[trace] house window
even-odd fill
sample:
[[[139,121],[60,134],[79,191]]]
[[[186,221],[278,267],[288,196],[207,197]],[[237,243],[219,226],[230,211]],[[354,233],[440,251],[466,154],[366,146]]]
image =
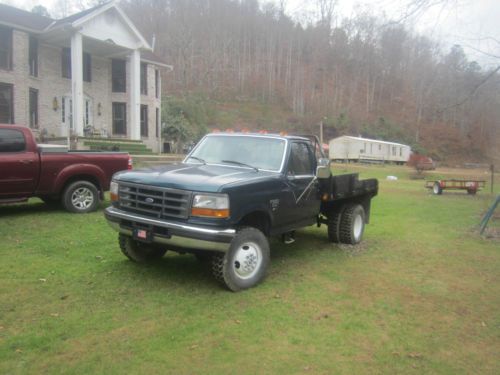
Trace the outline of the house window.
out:
[[[126,126],[126,103],[113,102],[112,104],[113,130],[113,134],[118,135],[126,135],[127,131]]]
[[[83,81],[87,82],[91,82],[91,55],[88,53],[83,52]]]
[[[0,123],[10,124],[14,123],[14,117],[13,96],[13,86],[10,84],[0,83]]]
[[[156,133],[156,137],[159,137],[160,135],[160,112],[159,108],[156,108],[155,115],[155,123]]]
[[[400,147],[400,151],[399,156],[402,156],[402,147]]]
[[[31,88],[29,90],[29,122],[30,128],[34,129],[38,129],[38,90]]]
[[[141,136],[146,137],[148,137],[148,106],[146,105],[141,105],[140,112],[140,126]]]
[[[72,78],[71,63],[71,48],[63,48],[61,55],[62,77],[65,78]],[[91,82],[91,56],[89,53],[83,52],[82,58],[83,74],[83,80],[87,82]]]
[[[155,69],[155,97],[158,98],[159,98],[160,94],[160,81],[159,70],[157,69]]]
[[[379,151],[380,151],[382,147],[381,146],[383,145],[379,144],[378,147]]]
[[[146,95],[147,95],[147,64],[145,63],[141,63],[140,72],[140,88],[141,94]]]
[[[69,48],[63,48],[61,54],[62,78],[71,78],[71,49]]]
[[[0,129],[0,153],[9,152],[20,152],[25,150],[25,139],[23,134],[21,131],[12,129]]]
[[[29,72],[31,76],[38,77],[38,39],[30,35],[29,40]]]
[[[394,145],[392,148],[392,155],[395,156],[396,156],[396,148]]]
[[[112,59],[112,92],[126,92],[126,64],[124,60]]]
[[[0,68],[9,70],[12,69],[12,29],[3,27],[0,27]]]
[[[62,123],[65,123],[66,109],[66,101],[64,97],[62,97],[61,104],[61,111],[62,119]]]
[[[370,143],[370,154],[373,154],[373,145],[374,144]]]
[[[90,108],[91,103],[90,100],[86,100],[84,101],[85,105],[85,117],[84,115],[85,126],[89,126],[89,122]]]

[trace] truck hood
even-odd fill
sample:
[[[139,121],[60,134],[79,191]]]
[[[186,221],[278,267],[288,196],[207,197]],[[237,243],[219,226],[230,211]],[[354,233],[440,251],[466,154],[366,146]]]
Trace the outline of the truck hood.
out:
[[[224,186],[241,182],[247,182],[250,180],[258,180],[277,175],[277,173],[264,171],[256,171],[252,169],[240,167],[214,165],[190,164],[185,164],[166,165],[121,172],[114,175],[113,179],[119,181],[135,183],[160,187],[203,192],[219,192]]]

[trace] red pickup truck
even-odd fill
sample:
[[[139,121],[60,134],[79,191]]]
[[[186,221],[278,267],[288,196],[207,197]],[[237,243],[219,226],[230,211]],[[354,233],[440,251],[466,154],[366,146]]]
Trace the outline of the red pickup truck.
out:
[[[11,203],[25,201],[31,197],[38,197],[48,204],[56,204],[61,203],[69,212],[83,213],[95,210],[104,192],[108,190],[112,175],[116,172],[132,168],[132,160],[128,153],[118,152],[104,152],[68,151],[66,146],[37,144],[30,129],[24,126],[0,124],[0,203]]]

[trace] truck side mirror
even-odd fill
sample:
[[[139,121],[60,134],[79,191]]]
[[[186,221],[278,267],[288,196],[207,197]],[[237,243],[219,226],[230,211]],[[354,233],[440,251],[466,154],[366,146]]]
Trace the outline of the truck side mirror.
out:
[[[331,172],[329,166],[323,166],[321,165],[317,167],[316,172],[316,177],[320,179],[326,179],[330,177],[331,176]]]
[[[327,158],[319,158],[318,161],[318,166],[329,166],[330,162],[331,161]]]

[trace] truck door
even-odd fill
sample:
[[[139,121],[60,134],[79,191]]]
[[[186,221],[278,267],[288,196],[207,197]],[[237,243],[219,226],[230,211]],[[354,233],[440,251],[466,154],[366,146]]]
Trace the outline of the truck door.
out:
[[[23,132],[19,130],[2,128],[0,131],[0,197],[22,197],[30,195],[34,192],[38,178],[38,153],[35,151],[26,151],[26,141]]]
[[[300,223],[306,221],[310,221],[311,225],[315,220],[320,208],[320,199],[318,189],[318,183],[315,177],[316,161],[314,154],[308,142],[294,141],[291,144],[290,154],[286,171],[286,182],[288,194],[286,204],[288,208],[290,223]]]

